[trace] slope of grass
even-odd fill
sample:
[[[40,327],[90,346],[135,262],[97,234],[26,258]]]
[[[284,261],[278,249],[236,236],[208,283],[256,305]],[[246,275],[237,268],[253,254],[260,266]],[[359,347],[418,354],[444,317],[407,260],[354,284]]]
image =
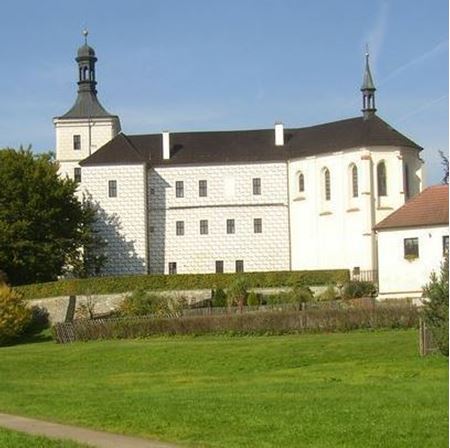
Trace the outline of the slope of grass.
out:
[[[51,439],[49,438],[29,435],[18,432],[6,430],[0,428],[0,447],[5,448],[89,448],[88,445],[83,445],[68,441]]]
[[[0,349],[0,411],[8,412],[100,429],[179,442],[188,446],[231,447],[442,447],[448,445],[448,379],[447,359],[439,356],[418,357],[416,331],[395,331],[267,337],[182,337],[79,343],[62,347],[52,343],[30,344]]]

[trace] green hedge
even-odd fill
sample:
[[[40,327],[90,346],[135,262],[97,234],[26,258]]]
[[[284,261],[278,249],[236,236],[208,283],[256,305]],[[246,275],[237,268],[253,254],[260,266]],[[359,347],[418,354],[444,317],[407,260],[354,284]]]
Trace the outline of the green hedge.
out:
[[[150,290],[215,289],[220,288],[225,289],[237,276],[245,278],[249,288],[256,287],[277,287],[298,284],[309,286],[315,286],[333,283],[343,283],[349,280],[349,270],[317,270],[315,271],[284,271],[219,274],[188,274],[166,275],[141,275],[114,277],[96,277],[84,279],[69,279],[52,282],[15,287],[15,290],[22,294],[25,299],[41,298],[73,295],[122,293],[142,289]]]

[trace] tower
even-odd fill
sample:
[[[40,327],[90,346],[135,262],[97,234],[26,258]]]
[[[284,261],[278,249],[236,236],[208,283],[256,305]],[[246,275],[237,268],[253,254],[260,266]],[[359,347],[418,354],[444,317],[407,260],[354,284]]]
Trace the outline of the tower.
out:
[[[97,59],[94,49],[87,44],[88,30],[83,31],[84,39],[84,44],[79,48],[75,59],[78,65],[78,94],[75,102],[68,112],[54,119],[56,134],[56,157],[60,164],[60,173],[81,182],[81,170],[79,163],[117,135],[120,131],[120,121],[118,116],[110,114],[100,103],[97,97],[96,83],[96,70],[95,66]]]
[[[376,111],[375,104],[375,93],[376,89],[373,81],[370,69],[369,60],[369,53],[367,48],[365,56],[366,60],[364,76],[362,85],[360,90],[361,90],[363,97],[363,106],[362,111],[365,119],[367,119],[374,115]]]

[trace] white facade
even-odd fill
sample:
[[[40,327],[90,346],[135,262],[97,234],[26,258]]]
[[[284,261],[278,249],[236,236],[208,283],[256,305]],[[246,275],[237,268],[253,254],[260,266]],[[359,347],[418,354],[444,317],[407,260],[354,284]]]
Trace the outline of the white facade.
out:
[[[104,118],[83,118],[77,119],[59,118],[55,118],[54,121],[56,136],[56,158],[60,165],[59,173],[64,176],[74,179],[74,169],[79,167],[79,162],[98,150],[102,146],[115,137],[120,131],[120,120],[116,117],[106,117]],[[74,148],[74,136],[79,136],[80,145],[78,150]]]
[[[168,273],[169,263],[176,263],[177,273],[211,273],[216,271],[216,261],[222,261],[224,272],[236,272],[236,261],[242,261],[244,271],[290,270],[286,163],[263,163],[255,164],[161,167],[149,170],[148,195],[150,273]],[[183,183],[183,197],[176,197],[176,182]],[[206,182],[206,196],[200,196],[199,181]],[[234,220],[234,233],[227,233],[227,220]],[[260,194],[254,194],[253,180],[260,185]],[[177,222],[182,222],[183,234],[177,234]],[[201,234],[200,221],[204,221]]]
[[[444,237],[449,235],[448,225],[423,227],[378,230],[379,274],[379,299],[408,297],[413,298],[420,298],[422,294],[422,288],[429,282],[431,271],[439,273],[444,254]],[[418,238],[418,258],[405,256],[404,244],[405,239]]]

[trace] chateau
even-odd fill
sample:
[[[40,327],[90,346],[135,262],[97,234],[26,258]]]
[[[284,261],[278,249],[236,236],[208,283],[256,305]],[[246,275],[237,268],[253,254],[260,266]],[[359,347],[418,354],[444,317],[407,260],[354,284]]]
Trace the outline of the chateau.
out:
[[[277,122],[272,129],[206,132],[168,132],[140,135],[129,135],[122,132],[119,117],[106,111],[97,98],[95,66],[97,60],[94,50],[86,43],[78,49],[78,95],[74,105],[67,113],[54,119],[56,131],[56,152],[61,172],[80,183],[79,191],[85,193],[98,207],[100,232],[107,241],[105,275],[157,273],[198,273],[345,268],[356,272],[377,270],[377,241],[374,226],[422,190],[422,172],[421,147],[391,127],[376,114],[374,85],[367,55],[362,87],[362,115],[306,128],[287,128]]]

